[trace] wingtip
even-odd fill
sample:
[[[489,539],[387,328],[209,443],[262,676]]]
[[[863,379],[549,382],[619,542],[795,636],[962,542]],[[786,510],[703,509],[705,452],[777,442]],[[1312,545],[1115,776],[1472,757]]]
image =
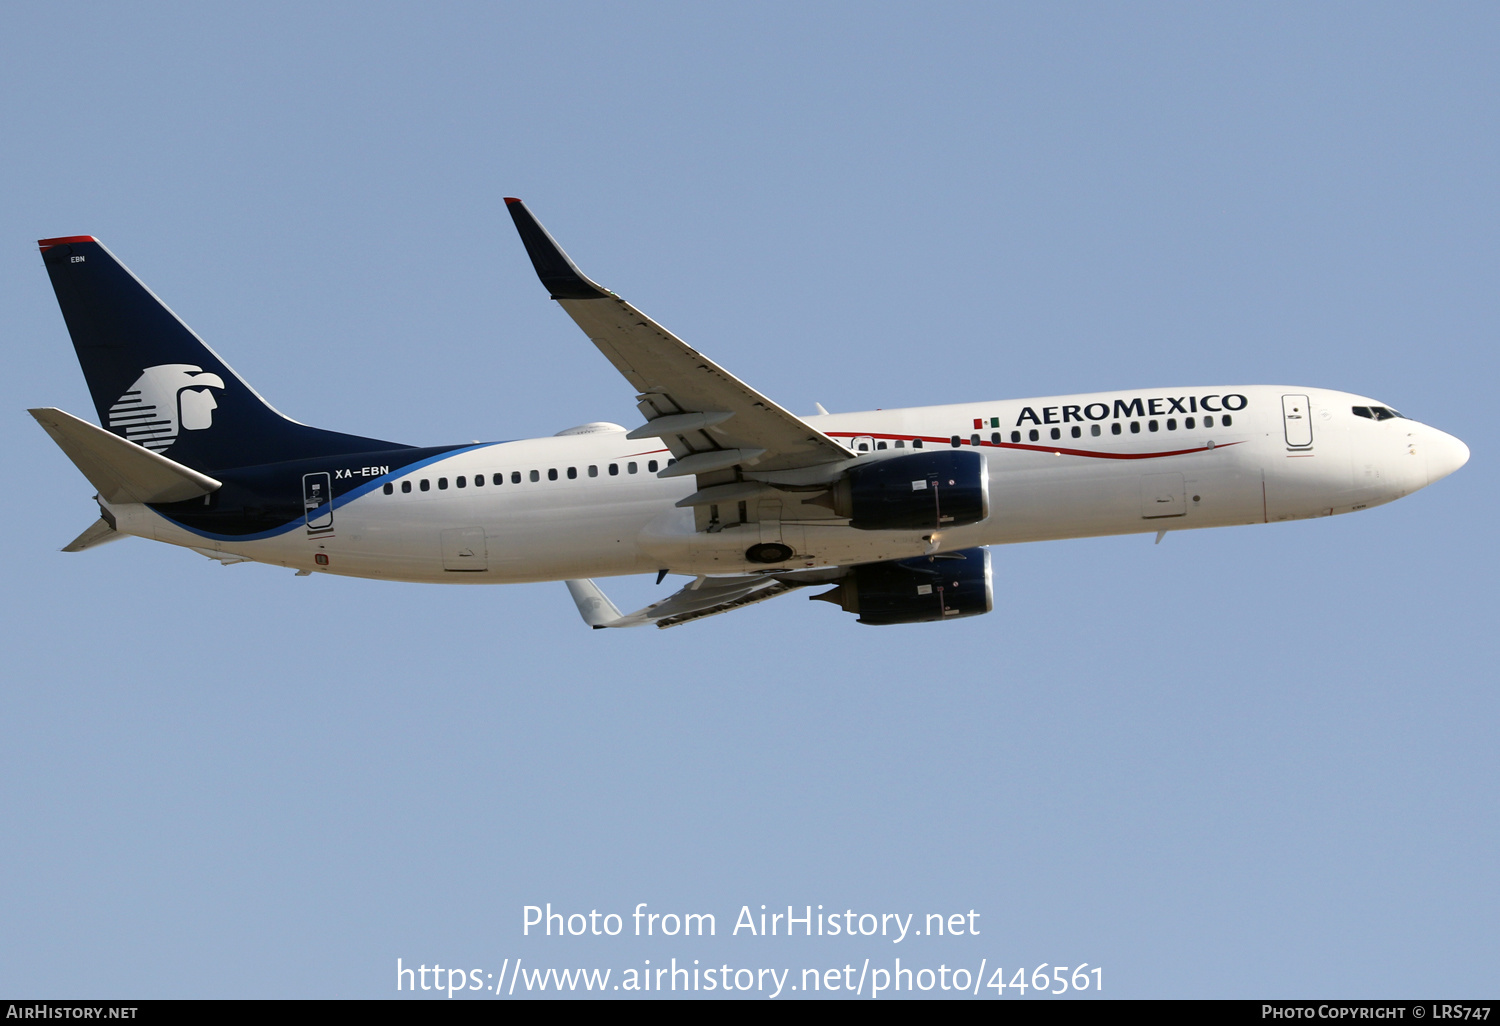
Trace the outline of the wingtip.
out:
[[[81,236],[61,237],[38,240],[38,245],[41,250],[44,251],[55,246],[69,244],[99,241],[93,236]]]
[[[520,198],[512,197],[505,197],[504,201],[508,206],[517,204],[521,202]]]

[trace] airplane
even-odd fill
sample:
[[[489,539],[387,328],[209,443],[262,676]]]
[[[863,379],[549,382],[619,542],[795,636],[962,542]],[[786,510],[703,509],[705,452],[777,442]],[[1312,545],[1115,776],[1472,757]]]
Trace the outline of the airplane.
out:
[[[102,427],[51,407],[29,411],[95,488],[100,518],[62,551],[76,552],[129,535],[185,547],[226,565],[247,562],[379,580],[475,584],[564,580],[584,622],[595,629],[679,625],[806,588],[870,625],[936,622],[986,613],[994,606],[989,546],[1069,538],[1181,530],[1332,516],[1391,502],[1451,474],[1469,459],[1465,443],[1369,397],[1304,386],[1242,385],[1158,388],[835,414],[794,415],[583,274],[520,200],[508,197],[506,206],[542,285],[634,389],[643,424],[587,423],[544,438],[416,447],[305,426],[278,413],[96,239],[87,235],[40,240],[39,246]],[[652,573],[691,576],[685,588],[634,613],[620,614],[593,578]]]

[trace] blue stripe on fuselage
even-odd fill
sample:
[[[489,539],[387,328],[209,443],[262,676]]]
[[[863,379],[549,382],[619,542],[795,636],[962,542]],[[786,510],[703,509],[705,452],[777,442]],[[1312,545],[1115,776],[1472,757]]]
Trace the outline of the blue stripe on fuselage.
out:
[[[489,442],[460,447],[417,461],[355,487],[311,511],[312,519],[328,514],[331,510],[346,505],[377,487],[443,460],[497,445],[506,444],[505,442]],[[190,526],[157,510],[152,510],[176,526],[201,537],[224,542],[241,542],[262,540],[282,535],[306,524],[309,514],[305,511],[285,524],[265,531],[248,534],[226,535]]]

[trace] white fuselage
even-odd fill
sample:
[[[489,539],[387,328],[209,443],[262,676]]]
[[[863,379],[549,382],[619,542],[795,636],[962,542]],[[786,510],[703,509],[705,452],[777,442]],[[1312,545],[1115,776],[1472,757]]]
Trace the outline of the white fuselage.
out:
[[[111,506],[120,531],[186,546],[225,560],[246,559],[305,570],[389,580],[455,583],[505,583],[655,572],[722,574],[769,568],[746,560],[745,549],[758,542],[780,542],[795,553],[781,568],[850,565],[984,545],[1281,521],[1351,512],[1395,500],[1454,471],[1468,458],[1467,448],[1452,436],[1406,418],[1374,419],[1352,413],[1377,401],[1347,393],[1299,387],[1237,386],[1104,393],[817,416],[806,421],[870,460],[922,443],[925,451],[978,442],[989,466],[990,510],[985,521],[939,532],[857,530],[802,502],[812,491],[756,500],[753,520],[706,532],[695,530],[693,510],[673,505],[696,489],[692,477],[658,478],[649,463],[665,466],[670,455],[657,440],[628,441],[620,429],[470,446],[399,474],[383,474],[353,457],[345,469],[366,483],[342,498],[326,516],[256,540],[214,538],[185,529],[141,505]]]

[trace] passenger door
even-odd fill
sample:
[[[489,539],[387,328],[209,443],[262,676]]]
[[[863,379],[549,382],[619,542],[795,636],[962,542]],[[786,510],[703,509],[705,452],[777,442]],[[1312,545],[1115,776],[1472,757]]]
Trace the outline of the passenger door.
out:
[[[327,472],[307,474],[303,475],[304,505],[307,530],[311,533],[321,533],[333,530],[333,518],[331,484],[331,475]]]
[[[1283,395],[1282,402],[1285,438],[1288,448],[1301,449],[1311,448],[1313,441],[1309,397],[1305,395]]]

